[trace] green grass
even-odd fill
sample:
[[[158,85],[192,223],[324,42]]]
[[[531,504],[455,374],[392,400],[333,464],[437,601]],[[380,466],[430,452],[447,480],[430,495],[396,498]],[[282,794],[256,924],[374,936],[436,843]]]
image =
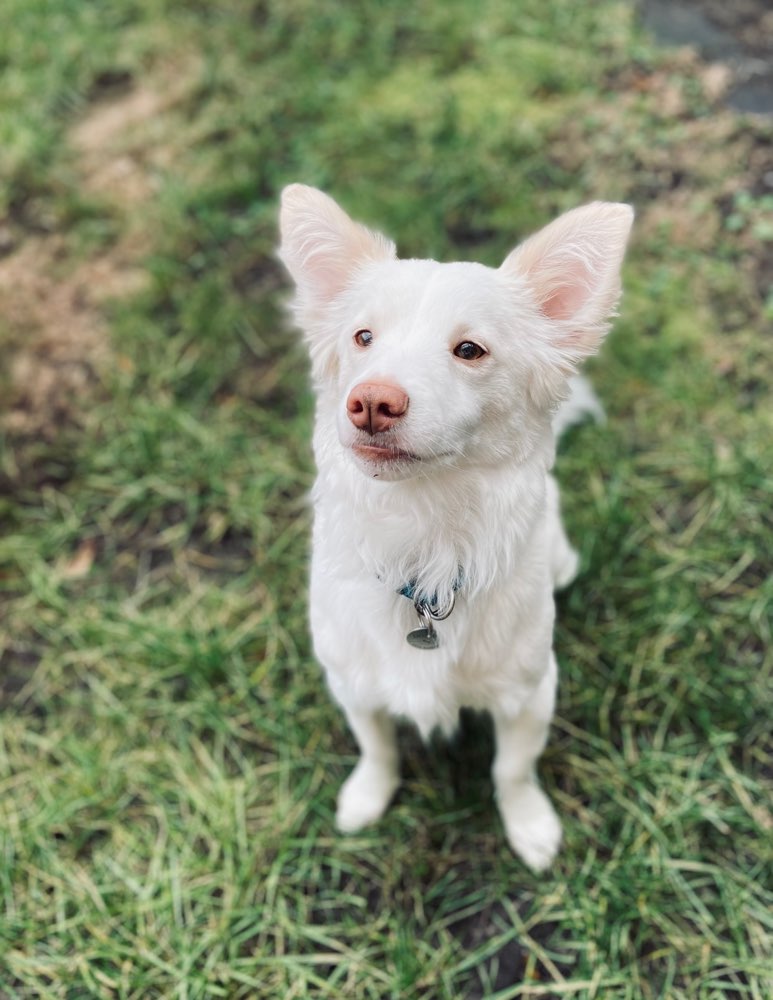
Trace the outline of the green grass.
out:
[[[1,196],[14,253],[30,238],[61,239],[61,275],[110,253],[130,231],[140,230],[145,289],[108,305],[110,360],[52,431],[23,434],[8,424],[0,444],[0,997],[498,998],[533,997],[718,999],[770,997],[773,928],[771,784],[771,471],[769,226],[755,168],[771,129],[713,109],[691,65],[648,47],[623,5],[564,1],[377,5],[233,0],[223,5],[144,0],[94,5],[9,0],[0,44]],[[536,879],[507,851],[487,778],[493,743],[487,720],[465,715],[458,738],[425,747],[405,728],[405,785],[383,823],[355,838],[334,833],[334,798],[356,749],[313,661],[305,621],[311,407],[305,359],[281,312],[286,282],[273,256],[277,191],[293,179],[320,185],[397,238],[404,253],[497,261],[517,239],[561,210],[593,197],[633,199],[639,213],[621,318],[592,375],[610,415],[606,426],[575,429],[563,444],[559,467],[568,526],[583,553],[583,575],[559,601],[560,706],[541,774],[565,822],[565,845],[551,873]],[[173,83],[180,94],[126,137],[133,158],[148,154],[154,190],[129,208],[86,183],[72,129],[110,101]],[[12,313],[0,315],[0,343],[11,360],[33,334]],[[5,409],[18,404],[10,362],[0,374]],[[684,96],[678,112],[664,110],[674,90]]]

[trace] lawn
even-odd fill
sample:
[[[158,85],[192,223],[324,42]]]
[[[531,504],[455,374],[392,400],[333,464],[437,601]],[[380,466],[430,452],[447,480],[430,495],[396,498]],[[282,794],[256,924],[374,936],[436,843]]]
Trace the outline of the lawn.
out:
[[[773,778],[771,612],[773,601],[773,345],[773,198],[769,185],[771,124],[723,109],[721,73],[688,52],[655,50],[623,4],[543,0],[378,4],[263,0],[185,3],[181,0],[5,0],[0,33],[0,767],[0,998],[334,998],[454,1000],[573,997],[612,1000],[773,996]],[[313,660],[305,622],[311,415],[306,359],[283,313],[288,282],[274,256],[278,190],[295,180],[328,189],[353,214],[391,233],[404,255],[498,262],[514,243],[561,211],[594,198],[632,201],[638,212],[620,320],[591,373],[609,419],[573,430],[562,445],[558,469],[569,531],[583,553],[582,576],[559,600],[560,702],[541,776],[564,820],[565,844],[550,873],[537,878],[508,852],[490,791],[491,732],[486,719],[465,714],[457,738],[425,745],[405,727],[404,786],[384,821],[357,837],[334,831],[335,794],[357,753]]]

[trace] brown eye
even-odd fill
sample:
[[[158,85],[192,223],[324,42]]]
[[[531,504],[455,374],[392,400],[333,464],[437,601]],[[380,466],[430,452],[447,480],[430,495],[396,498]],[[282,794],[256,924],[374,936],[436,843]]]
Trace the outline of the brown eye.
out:
[[[357,345],[362,348],[368,348],[372,343],[374,338],[372,332],[367,329],[361,329],[356,332],[353,339]]]
[[[453,355],[465,361],[474,361],[480,359],[487,353],[485,349],[476,343],[469,341],[465,341],[458,344],[453,351]]]

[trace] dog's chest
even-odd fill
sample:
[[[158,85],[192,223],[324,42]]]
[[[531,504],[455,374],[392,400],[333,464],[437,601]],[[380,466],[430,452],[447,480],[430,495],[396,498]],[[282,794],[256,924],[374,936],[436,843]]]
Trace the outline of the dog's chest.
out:
[[[427,596],[436,595],[446,604],[453,588],[463,582],[470,593],[489,587],[510,572],[522,549],[532,547],[544,506],[545,471],[539,464],[515,470],[488,470],[487,475],[470,473],[402,483],[373,483],[348,466],[335,463],[320,473],[314,492],[315,508],[314,555],[337,567],[339,576],[367,575],[380,580],[394,592],[409,584]]]
[[[408,717],[426,734],[437,725],[447,730],[454,728],[460,707],[484,708],[496,705],[506,712],[515,712],[535,682],[530,666],[544,661],[543,644],[549,641],[552,621],[519,598],[523,584],[517,579],[470,599],[462,588],[450,617],[435,624],[438,646],[430,649],[414,648],[406,637],[420,624],[411,600],[396,593],[370,573],[337,578],[329,565],[315,555],[312,576],[312,626],[317,656],[326,669],[331,689],[340,702]],[[531,582],[522,593],[533,592]],[[545,619],[535,629],[535,623],[540,616]]]
[[[322,472],[315,488],[315,514],[312,565],[311,613],[316,655],[325,668],[334,694],[341,703],[384,709],[411,719],[426,733],[437,725],[453,729],[460,707],[515,706],[534,682],[528,671],[532,627],[545,601],[553,608],[540,551],[543,470],[532,470],[525,484],[526,471],[489,474],[484,481],[470,475],[461,483],[370,484],[358,473],[351,478],[344,469]],[[399,593],[408,585],[446,604],[455,594],[457,603],[449,618],[435,624],[438,648],[414,648],[406,637],[421,625],[410,599]],[[539,627],[540,642],[550,635],[552,622],[545,618]]]

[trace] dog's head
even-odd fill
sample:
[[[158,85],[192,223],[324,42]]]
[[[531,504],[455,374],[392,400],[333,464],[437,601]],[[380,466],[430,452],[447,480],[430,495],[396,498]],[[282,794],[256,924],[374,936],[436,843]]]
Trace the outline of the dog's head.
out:
[[[394,243],[349,218],[333,199],[313,188],[291,184],[282,194],[280,256],[296,284],[295,315],[309,345],[322,414],[334,415],[340,443],[366,475],[399,480],[440,467],[496,464],[510,459],[523,460],[545,432],[552,411],[564,393],[567,378],[602,342],[620,295],[620,268],[633,215],[630,205],[597,202],[566,213],[512,251],[498,270],[478,264],[396,259]]]

